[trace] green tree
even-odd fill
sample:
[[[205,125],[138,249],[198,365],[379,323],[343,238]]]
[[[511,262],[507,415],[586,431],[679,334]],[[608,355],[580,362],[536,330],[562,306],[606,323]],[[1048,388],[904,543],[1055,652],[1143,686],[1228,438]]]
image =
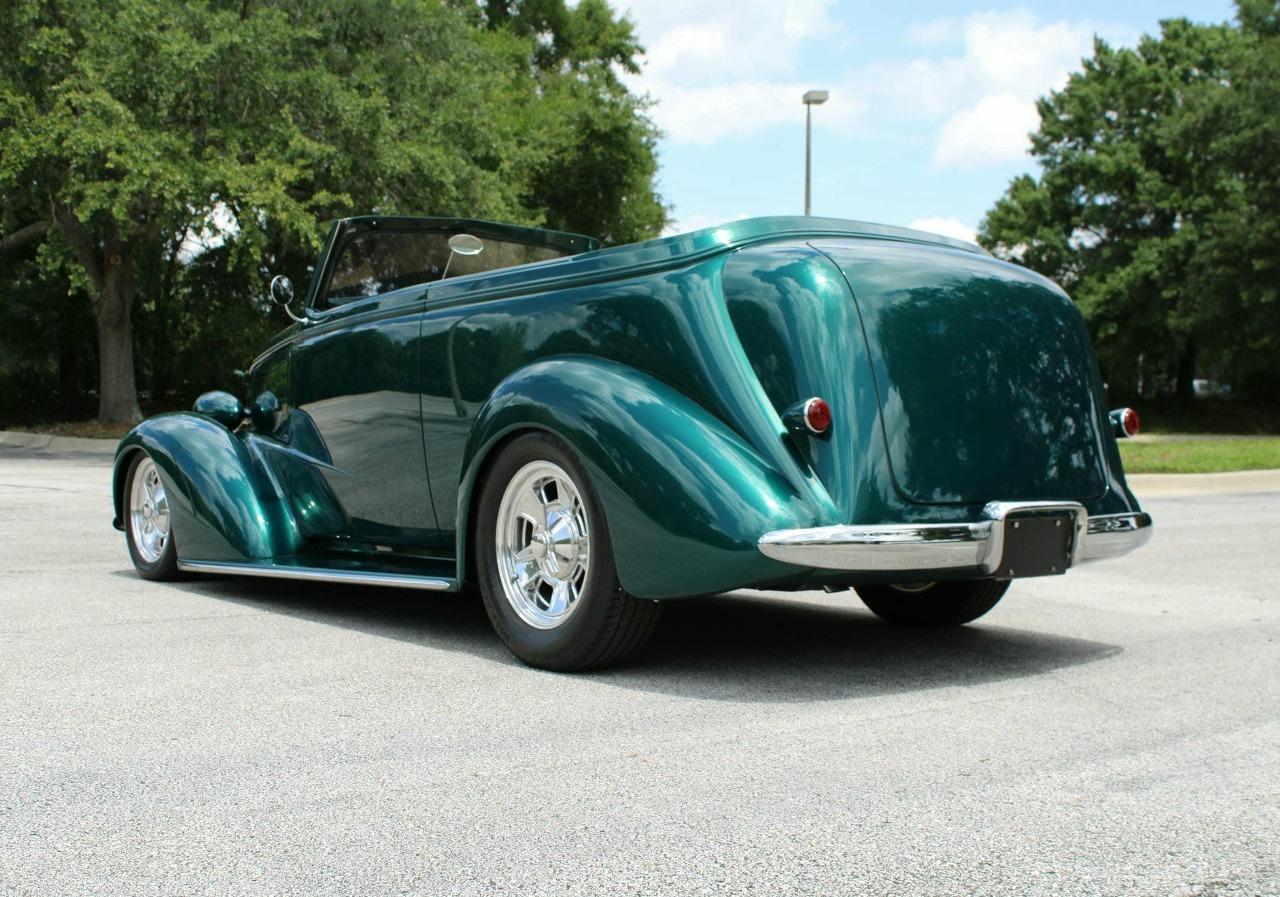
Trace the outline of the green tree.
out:
[[[163,389],[180,388],[187,358],[200,370],[211,356],[228,365],[223,352],[200,353],[206,341],[272,326],[260,285],[266,270],[304,266],[316,250],[323,220],[355,212],[456,215],[588,229],[623,240],[659,232],[666,215],[654,192],[654,129],[612,70],[635,65],[630,26],[590,0],[553,23],[562,42],[546,41],[547,25],[535,16],[490,22],[485,7],[432,0],[207,0],[14,0],[0,7],[0,244],[8,262],[0,281],[22,276],[88,296],[96,325],[100,419],[137,419],[137,370]],[[141,313],[148,345],[171,356],[134,364],[135,316]],[[201,236],[219,248],[203,255],[191,249]],[[602,162],[611,170],[592,174],[588,167]]]
[[[1184,152],[1204,152],[1218,164],[1219,194],[1226,196],[1208,218],[1197,257],[1196,278],[1217,286],[1217,306],[1223,314],[1204,325],[1216,327],[1232,372],[1240,383],[1256,395],[1280,402],[1280,249],[1280,83],[1280,4],[1273,0],[1239,0],[1238,9],[1240,32],[1230,64],[1230,84],[1204,90],[1190,105],[1187,125],[1177,137]]]
[[[548,209],[547,226],[591,234],[611,243],[627,243],[657,235],[667,221],[667,211],[652,187],[657,170],[656,130],[644,114],[648,103],[630,93],[619,78],[620,72],[638,73],[641,50],[630,21],[615,17],[605,0],[581,0],[572,8],[563,0],[486,0],[478,6],[471,0],[455,0],[461,8],[470,10],[489,31],[514,35],[531,43],[539,102],[546,110],[543,117],[554,130],[549,152],[533,169],[525,199],[531,207]]]
[[[1190,400],[1197,365],[1207,363],[1244,377],[1273,363],[1280,341],[1275,294],[1276,207],[1273,200],[1277,176],[1275,35],[1249,24],[1255,14],[1274,24],[1275,3],[1241,5],[1241,26],[1194,24],[1181,19],[1162,22],[1159,36],[1145,36],[1134,49],[1114,49],[1101,40],[1066,87],[1039,101],[1040,127],[1031,140],[1041,175],[1017,177],[980,225],[979,242],[1000,256],[1014,259],[1059,281],[1074,296],[1088,320],[1111,384],[1132,392],[1140,380],[1173,382],[1177,396]]]

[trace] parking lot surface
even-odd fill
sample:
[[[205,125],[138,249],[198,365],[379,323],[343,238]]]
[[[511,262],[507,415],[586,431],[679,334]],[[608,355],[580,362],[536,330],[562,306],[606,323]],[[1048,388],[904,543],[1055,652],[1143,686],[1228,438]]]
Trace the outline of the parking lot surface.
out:
[[[518,664],[491,633],[478,597],[209,577],[164,585],[139,580],[110,521],[109,458],[0,447],[0,895],[725,894],[1264,895],[1280,893],[1280,493],[1162,496],[1145,502],[1157,521],[1152,544],[1132,557],[1014,585],[1004,602],[975,625],[947,632],[901,631],[876,621],[851,594],[740,593],[671,604],[652,646],[628,668],[581,676],[540,672]]]

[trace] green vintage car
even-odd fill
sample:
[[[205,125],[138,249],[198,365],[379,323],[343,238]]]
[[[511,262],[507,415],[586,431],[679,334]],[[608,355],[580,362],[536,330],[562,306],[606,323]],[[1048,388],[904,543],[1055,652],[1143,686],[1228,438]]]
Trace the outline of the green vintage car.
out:
[[[590,237],[466,219],[358,217],[335,223],[312,275],[303,310],[252,366],[246,403],[223,391],[202,395],[193,411],[150,417],[121,440],[114,470],[115,522],[142,577],[231,574],[450,591],[477,584],[496,631],[518,657],[540,667],[577,670],[618,661],[636,650],[653,630],[664,600],[746,588],[855,590],[873,612],[894,623],[936,626],[968,623],[994,606],[1015,578],[1060,574],[1079,563],[1122,555],[1149,539],[1151,523],[1126,486],[1115,438],[1137,427],[1132,411],[1107,412],[1101,376],[1079,312],[1055,284],[960,241],[894,227],[809,217],[760,218],[638,244],[606,248]],[[293,288],[278,276],[271,294],[288,309]]]

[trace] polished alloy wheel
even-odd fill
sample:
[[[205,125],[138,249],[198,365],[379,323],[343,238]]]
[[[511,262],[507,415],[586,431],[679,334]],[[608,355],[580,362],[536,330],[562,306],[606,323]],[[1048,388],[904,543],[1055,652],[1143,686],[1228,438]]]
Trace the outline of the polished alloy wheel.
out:
[[[129,523],[132,539],[138,553],[146,564],[155,564],[161,559],[170,538],[170,511],[164,487],[155,464],[148,456],[139,461],[133,475],[129,502],[130,512]]]
[[[495,534],[498,566],[505,599],[526,624],[541,630],[553,629],[563,624],[575,611],[585,588],[589,567],[589,518],[578,487],[559,465],[540,459],[522,466],[509,481],[499,506]]]

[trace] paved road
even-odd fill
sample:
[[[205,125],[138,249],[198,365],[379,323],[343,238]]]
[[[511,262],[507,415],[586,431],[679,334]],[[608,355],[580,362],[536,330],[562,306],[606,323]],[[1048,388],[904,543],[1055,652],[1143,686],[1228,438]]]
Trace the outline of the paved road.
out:
[[[559,676],[518,666],[494,639],[477,598],[213,579],[163,586],[136,579],[110,519],[105,460],[0,448],[0,894],[356,894],[933,894],[1228,895],[1280,894],[1280,493],[1152,499],[1157,536],[1141,556],[1019,585],[980,625],[942,634],[894,631],[845,596],[737,594],[671,606],[652,650],[629,669],[599,675]]]

